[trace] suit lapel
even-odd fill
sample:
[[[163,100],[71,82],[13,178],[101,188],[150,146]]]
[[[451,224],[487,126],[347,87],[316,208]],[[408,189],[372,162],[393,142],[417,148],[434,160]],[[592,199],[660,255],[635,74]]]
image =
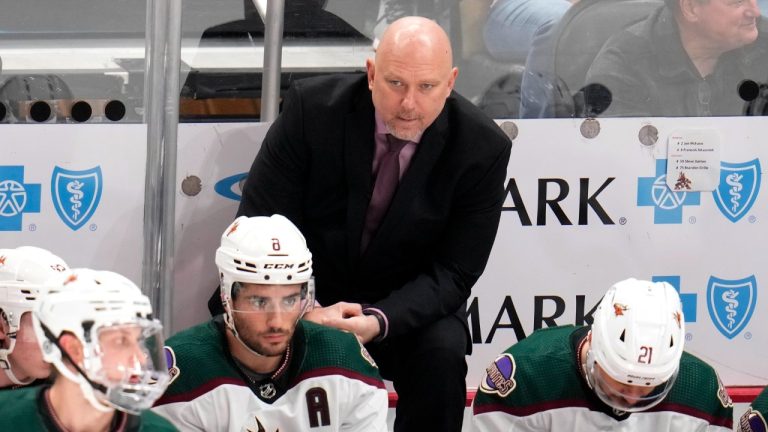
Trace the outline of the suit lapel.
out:
[[[372,168],[374,149],[374,134],[375,124],[373,107],[367,87],[357,103],[357,110],[347,114],[345,125],[345,159],[344,163],[348,190],[347,221],[348,256],[350,264],[354,264],[360,253],[360,242],[368,204],[370,200],[372,188]]]

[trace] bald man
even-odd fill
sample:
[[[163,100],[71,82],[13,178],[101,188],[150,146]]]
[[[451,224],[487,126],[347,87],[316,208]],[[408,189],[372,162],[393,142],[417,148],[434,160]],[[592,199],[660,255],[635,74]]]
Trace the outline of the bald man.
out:
[[[326,76],[297,81],[286,95],[282,113],[271,127],[249,173],[238,214],[249,216],[283,214],[295,223],[305,235],[313,257],[319,306],[305,318],[355,333],[376,360],[384,377],[393,381],[398,397],[395,431],[461,431],[466,394],[466,354],[472,350],[466,320],[466,303],[472,287],[484,270],[496,234],[505,193],[504,187],[511,143],[504,133],[472,104],[452,90],[459,70],[453,67],[450,40],[434,21],[408,16],[392,23],[382,36],[374,59],[367,60],[367,73]],[[208,306],[218,306],[215,298]]]

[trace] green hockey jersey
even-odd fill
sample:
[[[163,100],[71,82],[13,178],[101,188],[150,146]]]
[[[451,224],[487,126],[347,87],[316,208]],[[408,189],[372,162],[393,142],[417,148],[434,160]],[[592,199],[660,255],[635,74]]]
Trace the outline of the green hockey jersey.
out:
[[[336,431],[385,432],[388,406],[387,391],[372,358],[353,334],[305,321],[299,321],[285,362],[272,377],[258,381],[244,374],[229,353],[223,322],[221,316],[184,331],[167,340],[166,354],[172,379],[169,388],[153,409],[184,431],[242,431],[265,432],[313,431],[322,432]]]
[[[579,369],[578,345],[589,329],[585,327],[563,326],[540,330],[509,348],[489,365],[482,379],[473,403],[473,426],[475,431],[602,431],[663,432],[730,431],[732,427],[732,402],[714,370],[707,364],[690,354],[683,354],[677,379],[667,397],[659,404],[646,411],[631,414],[614,410],[602,402],[589,387]]]
[[[49,386],[36,386],[0,392],[0,431],[35,431],[64,432],[57,427],[44,396]],[[165,419],[150,411],[143,411],[140,416],[131,415],[118,412],[116,420],[111,431],[130,432],[167,432],[178,430]]]
[[[737,432],[764,432],[768,431],[768,427],[766,423],[766,417],[768,417],[768,387],[766,387],[758,396],[739,420],[737,427]]]

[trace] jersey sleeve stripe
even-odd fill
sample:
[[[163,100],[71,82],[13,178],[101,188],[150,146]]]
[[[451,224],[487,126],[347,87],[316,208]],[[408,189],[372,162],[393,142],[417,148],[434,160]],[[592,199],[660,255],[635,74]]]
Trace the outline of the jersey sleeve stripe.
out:
[[[367,384],[381,389],[385,389],[385,386],[382,380],[348,369],[336,367],[324,367],[322,368],[316,368],[301,374],[294,381],[294,385],[304,380],[312,378],[333,375],[338,375],[363,382]]]
[[[242,380],[228,377],[223,377],[210,380],[199,386],[189,391],[175,394],[169,394],[166,392],[155,404],[155,406],[179,402],[186,402],[191,401],[205,394],[222,385],[236,385],[246,387],[248,386]]]

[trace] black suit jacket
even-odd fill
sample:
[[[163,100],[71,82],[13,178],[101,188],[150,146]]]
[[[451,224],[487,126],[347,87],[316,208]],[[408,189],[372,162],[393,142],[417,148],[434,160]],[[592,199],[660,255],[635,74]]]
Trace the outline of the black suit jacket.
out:
[[[246,182],[238,214],[252,216],[280,213],[292,220],[306,236],[312,254],[318,301],[327,306],[338,301],[373,304],[388,316],[390,336],[398,336],[452,314],[460,315],[466,327],[465,306],[472,286],[483,272],[495,238],[503,202],[506,171],[511,149],[511,141],[496,125],[467,100],[455,93],[449,97],[441,114],[425,132],[379,228],[365,253],[360,252],[361,234],[373,187],[372,170],[375,125],[373,105],[365,74],[347,74],[299,80],[289,91],[281,114],[271,127],[253,164]]]

